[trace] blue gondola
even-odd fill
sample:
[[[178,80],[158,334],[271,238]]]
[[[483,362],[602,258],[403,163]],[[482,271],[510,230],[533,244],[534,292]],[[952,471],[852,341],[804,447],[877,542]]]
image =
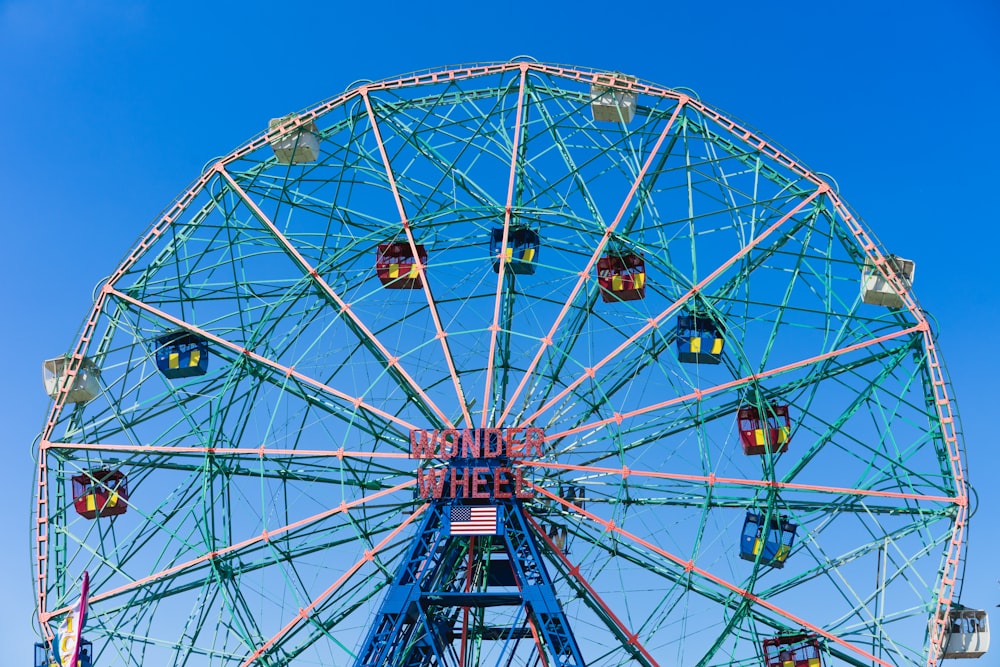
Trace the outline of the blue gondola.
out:
[[[164,376],[170,379],[184,378],[203,375],[207,372],[209,356],[207,341],[194,334],[184,331],[175,331],[167,334],[157,339],[155,353],[157,366]]]
[[[35,667],[59,667],[61,662],[53,655],[46,643],[36,643],[35,648],[34,663]],[[81,639],[80,646],[80,651],[77,663],[78,667],[92,667],[92,657],[93,655],[92,642],[85,639]]]
[[[755,561],[760,554],[760,563],[777,568],[783,567],[794,543],[795,536],[798,526],[788,521],[784,516],[771,519],[770,524],[765,531],[763,515],[748,510],[743,528],[740,545],[740,555],[743,560]]]
[[[510,227],[508,231],[508,240],[506,250],[507,270],[517,274],[534,274],[539,255],[540,240],[539,235],[536,231],[525,227]],[[499,273],[500,267],[500,257],[503,246],[504,227],[492,228],[490,240],[490,252],[494,271]]]
[[[679,361],[685,363],[720,364],[723,353],[725,331],[722,324],[709,317],[701,315],[686,315],[678,317],[676,335]]]

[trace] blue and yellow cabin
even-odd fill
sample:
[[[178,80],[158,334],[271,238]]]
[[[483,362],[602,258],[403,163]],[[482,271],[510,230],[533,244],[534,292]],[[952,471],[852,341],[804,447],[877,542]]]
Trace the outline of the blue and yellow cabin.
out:
[[[764,515],[748,510],[744,524],[740,544],[740,557],[745,560],[755,561],[759,558],[759,563],[776,568],[782,568],[793,547],[797,526],[789,521],[784,517],[772,518],[769,525],[765,527]]]
[[[709,317],[701,315],[685,315],[678,317],[676,336],[676,342],[678,350],[678,359],[683,363],[710,364],[719,364],[722,358],[725,332],[722,324]]]
[[[507,248],[503,247],[504,227],[496,227],[492,229],[490,239],[490,252],[494,271],[499,273],[501,255],[505,257],[508,270],[516,274],[534,274],[539,255],[540,239],[538,232],[528,228],[511,226],[508,230]]]
[[[176,331],[167,334],[157,339],[155,353],[157,367],[164,376],[170,379],[177,379],[203,375],[207,372],[209,356],[207,341],[196,335],[186,331]]]

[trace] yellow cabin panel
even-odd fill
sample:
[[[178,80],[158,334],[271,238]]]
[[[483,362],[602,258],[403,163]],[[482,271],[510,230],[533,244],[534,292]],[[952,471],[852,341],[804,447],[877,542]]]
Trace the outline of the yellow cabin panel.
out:
[[[171,352],[168,357],[168,367],[171,369],[179,369],[179,353],[175,352]]]
[[[198,348],[191,351],[190,357],[189,366],[194,367],[199,365],[201,352]]]
[[[722,338],[715,338],[712,345],[711,354],[716,355],[720,354],[722,351],[724,342]]]
[[[623,291],[623,281],[622,276],[618,275],[614,275],[612,278],[611,285],[613,291]]]
[[[528,262],[533,262],[535,254],[535,248],[529,248],[524,251],[523,256],[523,261]]]
[[[636,289],[640,289],[644,287],[645,281],[645,274],[640,272],[633,275],[634,282],[634,286]]]
[[[691,353],[701,353],[701,342],[702,342],[700,337],[693,337],[690,341],[690,349]]]
[[[399,263],[391,263],[389,266],[389,278],[394,279],[399,277]]]
[[[764,433],[763,429],[754,429],[755,445],[764,445],[765,443]]]

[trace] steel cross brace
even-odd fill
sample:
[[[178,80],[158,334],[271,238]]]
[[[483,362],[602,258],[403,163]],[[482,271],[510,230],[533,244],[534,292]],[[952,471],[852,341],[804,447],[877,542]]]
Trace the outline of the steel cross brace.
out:
[[[502,516],[502,535],[484,539],[493,541],[495,555],[506,552],[517,586],[488,587],[483,576],[475,590],[467,590],[466,579],[470,540],[467,536],[450,536],[449,531],[450,508],[456,502],[450,498],[432,501],[391,583],[353,667],[458,667],[462,664],[456,640],[463,636],[459,618],[463,610],[497,606],[518,607],[526,613],[539,638],[539,650],[548,653],[552,667],[586,667],[584,661],[524,515],[523,505],[516,499],[494,500]],[[483,628],[478,636],[482,640],[506,640],[505,649],[511,645],[510,639],[528,634],[521,628]]]

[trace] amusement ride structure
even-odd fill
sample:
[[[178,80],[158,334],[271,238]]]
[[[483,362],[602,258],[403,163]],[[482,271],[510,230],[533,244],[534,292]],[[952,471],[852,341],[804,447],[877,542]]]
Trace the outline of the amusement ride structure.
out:
[[[272,121],[266,132],[208,167],[166,210],[105,281],[70,353],[44,362],[46,386],[54,402],[38,448],[35,554],[41,665],[54,661],[75,608],[93,665],[549,666],[724,665],[779,667],[936,665],[944,658],[981,656],[990,640],[986,613],[959,606],[969,499],[960,426],[932,326],[911,293],[914,262],[886,253],[826,178],[751,128],[700,101],[692,91],[655,86],[624,74],[514,60],[362,82],[313,108]]]

